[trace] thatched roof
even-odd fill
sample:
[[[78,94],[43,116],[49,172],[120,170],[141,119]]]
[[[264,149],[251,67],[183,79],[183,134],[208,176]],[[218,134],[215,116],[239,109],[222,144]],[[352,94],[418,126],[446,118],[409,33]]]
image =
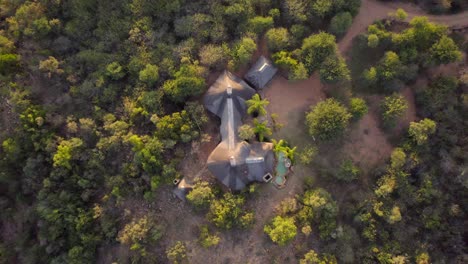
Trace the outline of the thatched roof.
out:
[[[262,55],[247,73],[245,76],[246,80],[257,88],[264,88],[277,72],[277,68],[273,66],[271,62],[263,56]]]
[[[255,90],[241,79],[225,71],[208,90],[204,98],[204,104],[207,109],[221,118],[221,122],[220,131],[222,139],[220,143],[210,155],[207,162],[207,166],[214,176],[225,185],[232,190],[241,190],[249,183],[253,181],[262,181],[262,177],[267,173],[273,171],[274,156],[272,150],[273,147],[271,143],[258,143],[250,144],[240,139],[238,135],[238,129],[242,124],[242,118],[246,112],[246,108],[245,101],[249,99],[255,94]]]

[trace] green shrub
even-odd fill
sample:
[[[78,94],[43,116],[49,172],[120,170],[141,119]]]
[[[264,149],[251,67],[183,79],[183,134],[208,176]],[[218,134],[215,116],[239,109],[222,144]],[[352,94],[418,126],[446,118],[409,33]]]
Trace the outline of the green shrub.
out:
[[[264,227],[264,232],[268,234],[272,241],[282,246],[286,244],[294,238],[297,234],[297,228],[295,224],[294,218],[288,217],[276,216],[272,221],[272,222]]]
[[[309,134],[320,139],[325,140],[329,140],[334,139],[342,135],[348,126],[349,120],[351,116],[343,105],[334,99],[327,99],[327,100],[320,102],[307,113],[306,118],[306,124],[309,130]]]
[[[364,99],[360,98],[351,98],[350,103],[349,110],[354,120],[358,120],[362,118],[368,112],[368,108]]]

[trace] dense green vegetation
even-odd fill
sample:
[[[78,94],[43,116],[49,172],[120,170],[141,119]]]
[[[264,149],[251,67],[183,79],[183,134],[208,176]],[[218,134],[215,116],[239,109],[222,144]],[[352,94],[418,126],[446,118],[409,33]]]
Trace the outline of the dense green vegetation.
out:
[[[272,113],[266,111],[269,102],[257,95],[247,102],[250,118],[238,131],[241,138],[250,141],[273,141],[276,152],[283,151],[297,166],[314,167],[316,158],[329,148],[342,142],[363,117],[372,111],[391,138],[395,147],[388,161],[367,175],[350,159],[337,160],[335,173],[323,173],[319,178],[332,187],[309,182],[309,175],[304,176],[304,191],[284,200],[269,221],[258,223],[265,240],[281,245],[294,244],[295,255],[300,263],[425,263],[458,261],[466,253],[467,173],[467,150],[468,76],[430,76],[427,86],[414,88],[417,119],[396,135],[391,134],[408,108],[408,102],[400,92],[434,66],[462,61],[463,41],[448,34],[447,28],[418,16],[401,29],[393,23],[406,17],[400,10],[391,20],[375,22],[356,42],[364,55],[377,58],[360,69],[348,66],[336,43],[346,32],[359,9],[361,0],[231,0],[196,1],[176,0],[80,0],[58,1],[7,0],[0,3],[0,209],[0,263],[97,263],[104,254],[111,255],[116,248],[126,254],[117,263],[187,263],[193,243],[175,240],[167,242],[170,223],[161,221],[157,197],[169,188],[174,179],[182,178],[181,160],[188,157],[192,145],[206,140],[207,126],[212,121],[198,100],[207,88],[211,75],[225,69],[242,72],[249,66],[253,55],[264,40],[274,63],[290,81],[305,80],[315,73],[328,88],[347,92],[314,105],[305,116],[306,125],[302,129],[315,138],[301,145],[295,158],[296,148],[281,140],[270,140],[281,127]],[[258,213],[251,210],[256,197],[256,184],[241,193],[224,192],[211,182],[197,181],[187,196],[186,210],[204,219],[195,232],[197,245],[209,250],[223,244],[220,233],[251,232]],[[441,12],[463,10],[464,2],[454,1],[437,1],[434,11]],[[348,186],[353,190],[342,206],[334,191]],[[377,107],[368,94],[379,94]],[[151,205],[142,210],[140,204]]]

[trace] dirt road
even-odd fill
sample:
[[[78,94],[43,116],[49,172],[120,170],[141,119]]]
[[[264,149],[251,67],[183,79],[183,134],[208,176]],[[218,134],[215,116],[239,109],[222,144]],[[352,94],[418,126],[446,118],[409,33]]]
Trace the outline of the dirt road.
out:
[[[398,2],[382,2],[374,0],[362,0],[361,8],[358,14],[354,19],[352,25],[349,29],[344,37],[340,40],[338,44],[340,52],[343,54],[348,50],[352,42],[353,38],[365,31],[369,25],[373,23],[376,20],[382,19],[387,17],[389,12],[393,12],[399,8],[404,9],[408,14],[407,22],[416,16],[426,16],[431,21],[447,25],[448,26],[464,26],[468,25],[468,11],[453,15],[430,15],[414,4]]]

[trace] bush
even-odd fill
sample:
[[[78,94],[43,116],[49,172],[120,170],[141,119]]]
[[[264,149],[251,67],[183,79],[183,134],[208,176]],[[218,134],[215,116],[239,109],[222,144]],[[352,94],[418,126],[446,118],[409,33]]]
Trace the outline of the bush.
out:
[[[297,228],[294,222],[294,218],[288,217],[276,216],[272,221],[272,222],[264,227],[264,232],[269,235],[272,241],[282,246],[292,240],[297,234]]]
[[[320,78],[322,82],[332,84],[343,81],[350,81],[350,72],[344,59],[340,56],[328,56],[320,66],[319,72],[320,74]]]
[[[378,36],[375,34],[371,34],[369,35],[368,36],[368,43],[367,41],[368,46],[372,48],[376,48],[379,44],[380,41]]]
[[[415,140],[418,145],[422,145],[426,143],[429,137],[429,135],[434,134],[436,130],[436,124],[433,120],[426,118],[418,122],[412,122],[410,123],[409,132],[410,138],[411,136],[413,140]]]
[[[306,124],[309,130],[309,134],[312,136],[315,136],[322,140],[330,140],[336,138],[344,133],[349,123],[351,116],[343,105],[334,99],[328,99],[325,101],[320,102],[307,113],[306,118]]]
[[[310,146],[303,147],[305,148],[299,153],[299,162],[302,164],[307,165],[311,164],[311,163],[317,154],[318,150],[317,147],[308,145]]]
[[[235,196],[230,193],[225,193],[223,198],[219,200],[216,200],[211,203],[210,210],[208,214],[208,219],[212,222],[217,226],[225,229],[229,229],[236,225],[238,225],[243,212],[242,207],[245,202],[244,198],[240,196]]]
[[[122,78],[125,74],[121,65],[117,62],[112,62],[106,66],[106,75],[110,77],[110,78],[114,80],[118,80]]]
[[[216,69],[225,67],[227,52],[225,51],[229,48],[217,45],[209,44],[202,47],[199,53],[200,61],[201,64],[206,66],[210,68],[216,68]]]
[[[354,165],[352,161],[350,160],[345,160],[341,165],[339,171],[336,175],[337,178],[346,182],[349,182],[358,178],[360,171],[358,167]]]
[[[338,212],[338,207],[336,203],[332,198],[330,194],[325,190],[320,188],[316,188],[305,192],[300,202],[304,205],[298,213],[297,217],[303,225],[313,224],[317,224],[318,226],[320,237],[323,239],[330,238],[332,234],[336,229],[336,219]]]
[[[202,225],[200,228],[200,230],[199,241],[202,246],[202,247],[207,248],[218,245],[220,238],[216,235],[212,235],[209,233],[209,229],[207,225]]]
[[[144,69],[139,72],[139,80],[151,86],[158,81],[159,77],[159,67],[155,65],[149,64],[147,64]]]
[[[365,101],[361,98],[352,98],[351,97],[349,110],[354,120],[358,120],[362,118],[368,112],[368,108]]]
[[[231,54],[232,59],[231,66],[235,69],[237,69],[243,66],[249,62],[253,54],[256,50],[257,49],[257,45],[253,39],[248,37],[244,37],[239,41],[237,42],[232,51],[232,56]]]
[[[187,261],[187,251],[185,246],[183,242],[179,241],[177,241],[172,247],[166,250],[166,254],[168,259],[174,264],[179,264],[188,262]]]
[[[281,203],[277,206],[276,210],[277,210],[279,215],[284,216],[294,213],[298,210],[298,204],[296,199],[294,198],[285,198],[285,199],[281,201]]]
[[[249,20],[249,28],[255,33],[259,35],[263,34],[265,31],[273,27],[274,26],[274,22],[272,17],[267,17],[257,16]]]
[[[324,32],[319,32],[321,33],[311,35],[311,36],[303,40],[303,43],[301,49],[301,59],[310,75],[314,70],[318,69],[321,64],[325,61],[325,59],[336,54],[337,50],[337,46],[335,40],[335,36]]]
[[[245,124],[238,128],[238,133],[240,138],[244,140],[250,140],[254,138],[255,136],[255,132],[251,125]]]
[[[345,34],[348,29],[351,25],[353,20],[352,15],[348,12],[342,12],[337,14],[332,18],[329,29],[331,33],[335,35],[336,36],[341,36]]]
[[[1,54],[0,57],[0,73],[5,75],[13,72],[19,68],[20,62],[20,56],[15,54]]]
[[[208,206],[212,201],[214,198],[214,194],[208,182],[202,181],[197,181],[194,186],[192,190],[188,193],[186,197],[189,202],[195,206],[199,208],[203,208]]]
[[[286,49],[289,46],[290,42],[290,36],[288,30],[285,28],[275,28],[268,30],[266,33],[266,41],[270,51],[275,52]]]
[[[385,126],[391,127],[395,126],[398,119],[403,116],[403,115],[408,107],[407,103],[403,96],[400,95],[396,93],[393,94],[393,95],[385,97],[381,105],[382,120],[383,120]]]
[[[458,47],[450,37],[444,36],[432,46],[429,53],[433,62],[437,64],[447,64],[453,62],[460,61],[462,58],[462,54]]]
[[[117,240],[123,244],[129,245],[131,250],[144,250],[145,244],[157,241],[161,236],[160,231],[155,224],[154,220],[149,218],[147,215],[143,217],[138,219],[134,219],[130,224],[125,225],[124,229],[120,232]]]

